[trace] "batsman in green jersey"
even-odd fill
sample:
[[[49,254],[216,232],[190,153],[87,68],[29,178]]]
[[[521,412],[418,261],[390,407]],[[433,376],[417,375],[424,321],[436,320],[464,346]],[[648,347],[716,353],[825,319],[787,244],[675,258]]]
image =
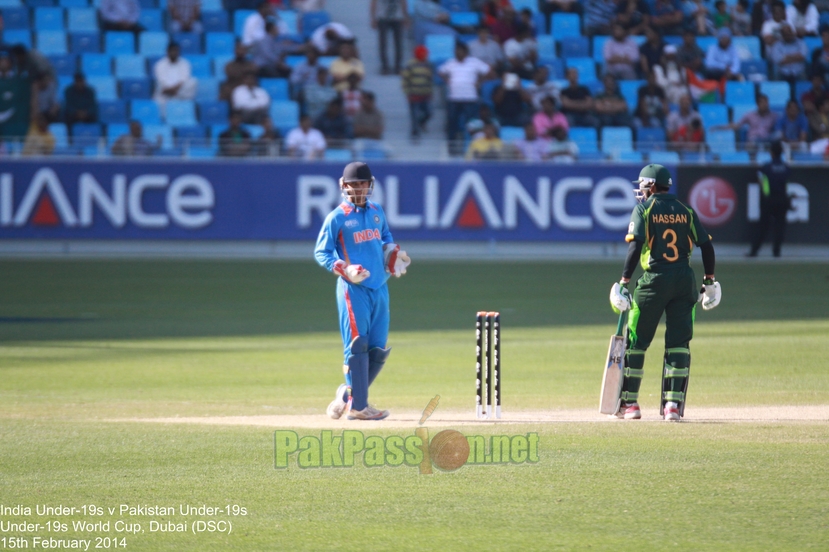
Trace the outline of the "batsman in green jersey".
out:
[[[720,304],[721,288],[714,275],[715,255],[711,241],[693,209],[679,201],[674,194],[669,193],[672,183],[670,172],[663,165],[651,164],[642,168],[638,181],[637,199],[641,201],[633,210],[626,240],[630,245],[621,280],[612,287],[610,296],[611,304],[617,312],[630,309],[628,316],[627,348],[624,361],[624,378],[616,416],[625,419],[641,419],[638,399],[646,352],[651,343],[663,312],[666,317],[665,349],[660,413],[666,421],[679,421],[683,414],[691,359],[689,345],[693,332],[695,304],[702,299],[703,310],[710,310]],[[700,292],[690,262],[691,253],[695,245],[700,247],[704,269],[704,288]],[[638,261],[644,271],[631,295],[627,288]]]

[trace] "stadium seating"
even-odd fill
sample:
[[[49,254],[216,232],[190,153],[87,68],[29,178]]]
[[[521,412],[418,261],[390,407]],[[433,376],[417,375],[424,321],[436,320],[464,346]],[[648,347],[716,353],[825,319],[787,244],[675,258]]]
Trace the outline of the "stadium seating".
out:
[[[551,19],[551,34],[557,38],[560,39],[567,37],[576,36],[581,36],[581,20],[579,14],[563,13],[553,13]]]
[[[60,55],[51,55],[46,57],[52,65],[57,75],[61,75],[72,76],[77,70],[77,56],[70,54],[64,54]]]
[[[537,41],[538,55],[538,63],[543,64],[549,63],[556,59],[554,36],[550,35],[538,35],[536,41]]]
[[[260,80],[260,85],[270,96],[272,101],[275,100],[289,100],[289,85],[287,79],[269,78],[264,78]]]
[[[601,130],[601,151],[607,154],[617,154],[623,151],[633,151],[633,147],[632,130],[628,127],[603,127]]]
[[[70,32],[98,32],[97,14],[95,8],[82,8],[69,8],[67,11],[67,30]]]
[[[232,33],[226,32],[210,32],[205,35],[205,53],[212,56],[233,56],[235,45],[235,37]]]
[[[162,10],[158,9],[142,9],[139,18],[139,22],[146,30],[150,32],[163,31],[164,29]]]
[[[328,161],[350,162],[353,158],[352,150],[344,149],[338,149],[328,148],[324,153],[323,158]]]
[[[595,128],[589,127],[570,127],[569,138],[576,143],[579,149],[580,155],[584,154],[599,153],[598,146],[597,133]]]
[[[733,152],[723,152],[719,154],[719,161],[723,163],[748,163],[750,160],[750,156],[748,152],[742,151],[737,151]]]
[[[590,57],[590,43],[588,37],[580,36],[571,36],[569,37],[564,37],[560,42],[560,52],[562,57]]]
[[[100,35],[96,32],[79,32],[79,33],[70,33],[70,52],[73,54],[100,53],[101,51],[101,42]]]
[[[28,48],[32,48],[32,34],[30,30],[26,29],[14,29],[12,30],[8,30],[3,33],[3,40],[8,44],[22,44]]]
[[[87,79],[89,85],[95,89],[98,101],[107,100],[117,100],[117,91],[115,77],[107,76],[92,76]]]
[[[217,99],[219,95],[219,80],[212,78],[199,78],[197,91],[195,99],[197,101],[208,101]]]
[[[569,58],[564,61],[567,68],[575,67],[579,73],[579,83],[584,84],[597,80],[596,66],[594,60],[589,57],[585,57],[581,58]]]
[[[117,123],[127,123],[127,108],[126,101],[122,100],[114,100],[112,101],[101,101],[98,103],[99,119],[102,123],[110,124]]]
[[[131,55],[136,53],[135,48],[135,41],[133,33],[121,31],[110,31],[104,34],[104,51],[110,55]]]
[[[629,112],[633,112],[636,109],[638,101],[638,91],[640,87],[646,84],[646,81],[642,80],[621,80],[623,81],[618,81],[619,91],[626,101],[628,106]]]
[[[270,108],[270,115],[275,125],[283,135],[293,128],[297,127],[299,123],[299,106],[296,102],[290,101],[272,101]]]
[[[146,69],[146,62],[144,57],[140,55],[124,55],[115,57],[115,75],[118,79],[129,78],[142,78],[147,76]]]
[[[154,100],[145,100],[137,99],[130,102],[130,117],[141,121],[146,124],[161,124],[161,118],[158,106]]]
[[[661,128],[638,128],[636,134],[636,149],[639,151],[646,152],[664,149],[666,141],[665,131]]]
[[[725,88],[725,105],[732,106],[738,104],[755,103],[756,99],[755,85],[753,82],[727,81]]]
[[[735,123],[740,121],[744,115],[757,109],[756,103],[750,104],[737,104],[731,107],[732,114],[731,117],[731,121]]]
[[[29,30],[31,26],[29,14],[29,10],[24,7],[10,7],[1,9],[4,22],[5,31],[16,30]]]
[[[302,15],[302,29],[303,35],[307,40],[317,28],[330,22],[330,15],[325,11],[318,11],[314,12],[307,12]]]
[[[520,140],[523,140],[525,137],[525,132],[523,127],[517,126],[505,126],[500,129],[500,137],[502,141],[509,142]]]
[[[199,79],[204,78],[212,78],[213,76],[212,61],[209,55],[187,55],[186,60],[190,63],[193,76]]]
[[[190,55],[198,55],[202,54],[201,34],[197,33],[182,33],[174,33],[172,37],[173,42],[179,44],[181,52],[183,56],[189,58]]]
[[[137,78],[133,79],[121,79],[120,82],[121,98],[125,100],[142,99],[149,99],[151,96],[151,84],[149,78]]]
[[[195,104],[192,100],[169,100],[166,106],[166,123],[174,127],[183,126],[191,126],[197,124]]]
[[[425,45],[429,52],[428,60],[435,65],[439,65],[454,56],[454,50],[455,40],[453,36],[449,35],[430,35],[425,36]]]
[[[706,143],[712,152],[725,153],[735,152],[736,150],[734,130],[711,130],[706,133]]]
[[[164,32],[152,32],[148,31],[140,34],[139,43],[139,51],[141,55],[148,56],[164,56],[166,53],[167,47],[169,43],[169,35]]]
[[[649,160],[651,163],[666,164],[678,164],[680,161],[680,156],[677,152],[671,151],[651,151],[649,154]]]
[[[81,70],[87,77],[96,76],[108,76],[112,74],[112,57],[106,54],[83,54],[81,57]]]
[[[791,99],[791,90],[789,84],[784,81],[766,81],[759,84],[759,89],[760,93],[767,95],[769,99],[769,104],[771,109],[784,109],[786,104]]]
[[[704,129],[707,129],[712,126],[725,125],[729,123],[728,106],[721,104],[700,104],[698,107],[698,111],[700,115]]]
[[[201,123],[208,125],[226,124],[229,114],[229,108],[227,102],[222,102],[215,100],[210,101],[198,101],[197,104]]]
[[[60,7],[40,7],[34,9],[34,29],[37,31],[60,31],[64,30],[64,10]]]

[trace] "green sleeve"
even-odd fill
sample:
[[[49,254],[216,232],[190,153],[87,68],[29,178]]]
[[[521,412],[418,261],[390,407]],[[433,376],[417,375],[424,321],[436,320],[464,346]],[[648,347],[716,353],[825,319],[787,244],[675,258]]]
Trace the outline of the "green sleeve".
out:
[[[646,212],[644,205],[641,204],[636,206],[632,212],[627,234],[625,240],[629,243],[635,240],[642,243],[647,243],[647,235]]]
[[[691,230],[693,235],[694,243],[698,246],[710,241],[710,237],[709,235],[702,225],[698,217],[693,209],[689,208],[691,219]]]

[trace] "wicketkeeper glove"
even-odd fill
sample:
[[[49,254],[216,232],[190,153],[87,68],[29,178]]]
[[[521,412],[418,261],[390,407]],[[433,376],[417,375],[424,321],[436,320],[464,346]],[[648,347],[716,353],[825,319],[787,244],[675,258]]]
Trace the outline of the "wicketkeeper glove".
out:
[[[412,263],[406,251],[400,249],[399,245],[392,243],[388,243],[383,246],[384,254],[384,263],[386,272],[398,278],[406,273],[406,268]]]
[[[348,265],[344,260],[337,260],[332,267],[332,271],[336,274],[353,283],[358,284],[371,276],[370,272],[358,264],[354,264]]]
[[[721,284],[712,279],[706,278],[703,283],[704,284],[700,292],[700,300],[703,310],[711,310],[719,305],[722,297]]]
[[[618,282],[612,285],[610,293],[610,303],[614,312],[618,314],[631,308],[631,301],[630,294],[627,288],[627,284],[622,282]]]

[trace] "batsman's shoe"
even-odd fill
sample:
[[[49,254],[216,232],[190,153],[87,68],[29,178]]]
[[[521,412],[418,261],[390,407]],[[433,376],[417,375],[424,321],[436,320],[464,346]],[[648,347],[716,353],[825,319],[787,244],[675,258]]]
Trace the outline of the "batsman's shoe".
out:
[[[350,410],[347,418],[350,420],[382,420],[389,416],[389,410],[380,410],[373,407],[371,405],[367,405],[365,409],[358,411],[354,410]]]
[[[667,421],[677,422],[681,420],[678,404],[675,402],[670,401],[665,404],[663,411],[664,413],[664,420]]]
[[[341,384],[338,388],[335,398],[328,406],[326,412],[329,417],[336,420],[341,418],[346,410],[348,403],[343,398],[347,387],[345,384]]]
[[[621,419],[641,419],[641,411],[638,403],[632,403],[628,404],[623,404],[620,409],[615,416]]]

